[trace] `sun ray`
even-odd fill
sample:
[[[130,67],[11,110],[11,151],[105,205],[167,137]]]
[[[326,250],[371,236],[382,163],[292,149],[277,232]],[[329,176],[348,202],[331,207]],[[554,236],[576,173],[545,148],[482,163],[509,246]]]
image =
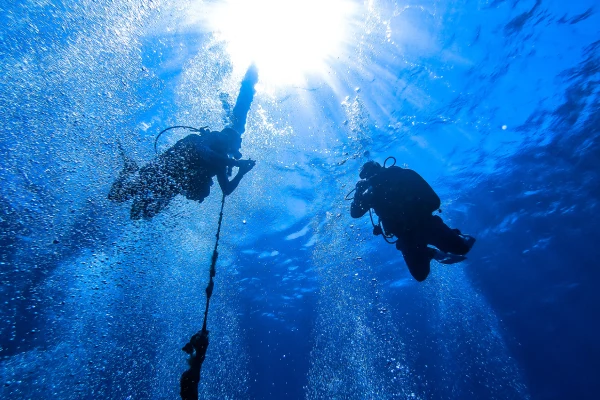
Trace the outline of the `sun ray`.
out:
[[[261,72],[261,84],[277,86],[302,82],[306,75],[324,73],[327,67],[328,61],[334,59],[344,50],[343,45],[351,26],[350,22],[355,11],[355,4],[347,0],[229,0],[212,4],[208,16],[209,29],[227,44],[227,50],[235,67],[244,68],[251,63],[255,63]]]

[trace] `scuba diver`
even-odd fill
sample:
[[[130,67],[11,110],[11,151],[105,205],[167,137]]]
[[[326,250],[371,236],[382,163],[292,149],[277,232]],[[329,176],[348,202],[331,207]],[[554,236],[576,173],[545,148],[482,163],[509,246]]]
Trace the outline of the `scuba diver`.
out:
[[[221,189],[225,195],[231,194],[237,187],[242,177],[254,167],[255,160],[240,160],[241,136],[232,128],[225,128],[220,132],[204,130],[200,135],[191,134],[182,139],[154,160],[140,168],[120,150],[125,162],[123,170],[112,186],[107,199],[120,203],[133,199],[130,216],[132,220],[150,219],[163,210],[176,195],[181,194],[191,200],[202,202],[209,194],[213,182],[212,178],[216,176]],[[239,167],[238,173],[232,180],[228,180],[228,169],[234,166]]]
[[[401,252],[411,274],[419,282],[424,281],[430,273],[430,261],[434,259],[441,263],[452,264],[463,261],[475,242],[475,238],[461,233],[458,229],[450,229],[439,217],[431,214],[440,208],[440,199],[427,182],[415,171],[394,166],[386,167],[374,161],[368,161],[362,166],[351,206],[351,217],[359,218],[372,208],[380,219],[380,224],[374,226],[373,234],[383,234],[386,241],[393,236],[397,237],[396,248]]]
[[[224,195],[229,195],[236,189],[243,176],[255,166],[255,161],[250,159],[242,160],[240,150],[242,142],[241,135],[245,130],[246,117],[255,93],[255,86],[258,80],[258,74],[255,66],[251,66],[244,77],[236,103],[231,116],[231,125],[218,132],[203,128],[199,129],[184,127],[200,134],[189,134],[143,167],[139,168],[133,160],[125,155],[119,142],[119,150],[124,162],[124,167],[110,189],[107,199],[120,203],[133,199],[130,215],[132,220],[150,219],[163,210],[176,195],[180,194],[191,200],[202,202],[209,194],[215,176]],[[236,176],[230,180],[232,167],[239,167]]]

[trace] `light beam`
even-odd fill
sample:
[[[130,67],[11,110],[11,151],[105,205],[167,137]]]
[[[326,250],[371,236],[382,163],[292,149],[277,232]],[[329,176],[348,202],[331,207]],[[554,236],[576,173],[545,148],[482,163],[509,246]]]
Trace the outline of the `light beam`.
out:
[[[258,66],[262,84],[278,85],[293,84],[302,81],[307,74],[324,72],[328,62],[343,51],[344,42],[348,34],[355,7],[350,0],[228,0],[213,4],[208,17],[209,28],[226,43],[228,52],[235,67],[245,68],[253,62]]]

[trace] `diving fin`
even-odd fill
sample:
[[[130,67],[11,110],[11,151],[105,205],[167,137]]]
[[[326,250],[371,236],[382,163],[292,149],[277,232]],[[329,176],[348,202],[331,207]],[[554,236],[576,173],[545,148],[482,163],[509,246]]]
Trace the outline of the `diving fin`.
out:
[[[122,174],[130,174],[136,172],[139,168],[134,160],[126,155],[121,143],[117,138],[117,142],[120,155],[123,160],[124,164],[123,170]]]
[[[465,242],[470,250],[473,246],[476,240],[475,238],[469,235],[465,234],[460,234],[460,236]]]
[[[448,253],[443,252],[437,249],[432,249],[434,252],[433,259],[443,264],[452,264],[456,263],[461,262],[467,259],[467,257],[465,256]]]

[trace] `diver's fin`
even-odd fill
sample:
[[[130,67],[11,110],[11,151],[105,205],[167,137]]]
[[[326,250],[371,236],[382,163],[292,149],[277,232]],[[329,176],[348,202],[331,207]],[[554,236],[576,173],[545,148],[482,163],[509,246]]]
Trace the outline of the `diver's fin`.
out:
[[[471,249],[476,241],[477,240],[473,237],[469,235],[465,234],[460,234],[461,237],[465,242],[469,248],[469,250]]]
[[[465,260],[468,258],[465,256],[452,254],[443,252],[437,249],[432,249],[434,252],[433,259],[443,264],[452,264],[460,262]]]
[[[119,153],[124,162],[123,173],[127,174],[135,172],[139,169],[136,162],[131,158],[127,156],[119,139],[117,139],[118,149],[119,149]]]

